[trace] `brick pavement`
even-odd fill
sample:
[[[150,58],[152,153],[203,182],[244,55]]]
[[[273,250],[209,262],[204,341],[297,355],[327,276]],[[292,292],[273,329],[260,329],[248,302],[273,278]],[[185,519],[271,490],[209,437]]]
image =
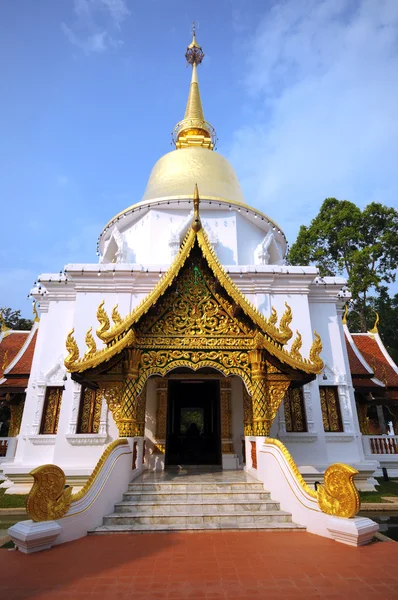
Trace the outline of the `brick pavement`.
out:
[[[0,570],[2,598],[6,600],[53,600],[62,599],[125,600],[133,598],[137,600],[234,599],[271,600],[282,598],[325,598],[329,600],[346,599],[398,599],[398,543],[379,542],[363,548],[353,548],[306,533],[233,532],[210,532],[112,535],[87,537],[34,555],[27,556],[15,551],[0,550]]]

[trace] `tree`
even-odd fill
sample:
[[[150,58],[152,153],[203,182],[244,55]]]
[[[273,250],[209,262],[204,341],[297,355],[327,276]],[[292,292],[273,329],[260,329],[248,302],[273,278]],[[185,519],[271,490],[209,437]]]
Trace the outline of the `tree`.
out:
[[[22,318],[20,310],[13,310],[10,308],[0,308],[0,312],[2,316],[1,321],[8,327],[14,330],[30,330],[33,325],[33,321],[28,319]]]
[[[345,200],[341,201],[334,198],[327,198],[323,203],[317,216],[313,219],[308,227],[301,225],[296,242],[291,247],[288,258],[289,263],[293,265],[314,263],[319,269],[321,276],[341,274],[346,274],[353,300],[352,307],[358,314],[360,330],[366,332],[370,306],[369,295],[372,290],[378,291],[384,283],[395,282],[395,271],[398,266],[398,213],[395,209],[374,202],[365,207],[362,212],[355,204]]]

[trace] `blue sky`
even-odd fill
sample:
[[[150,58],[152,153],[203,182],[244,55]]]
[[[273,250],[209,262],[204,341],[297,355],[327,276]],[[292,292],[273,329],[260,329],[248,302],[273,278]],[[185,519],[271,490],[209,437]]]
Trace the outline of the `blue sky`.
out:
[[[206,0],[192,4],[179,0],[17,0],[0,4],[0,68],[2,87],[0,102],[0,188],[2,227],[0,243],[0,304],[22,309],[23,315],[30,315],[31,302],[25,298],[39,273],[58,271],[68,262],[96,262],[96,240],[104,224],[121,209],[140,200],[152,166],[160,156],[170,150],[170,131],[184,113],[190,75],[184,57],[192,20],[197,21],[197,37],[207,55],[198,73],[206,118],[215,126],[219,137],[218,150],[232,162],[238,174],[248,203],[261,209],[280,224],[292,244],[301,223],[308,224],[328,195],[351,200],[362,206],[373,200],[397,207],[398,177],[398,0],[390,0]]]

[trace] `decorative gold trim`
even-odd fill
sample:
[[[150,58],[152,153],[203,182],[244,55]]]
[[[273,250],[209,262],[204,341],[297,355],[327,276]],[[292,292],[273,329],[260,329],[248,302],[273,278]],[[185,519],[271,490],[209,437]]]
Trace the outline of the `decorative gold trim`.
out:
[[[34,301],[32,309],[34,317],[34,323],[39,322],[40,320],[40,318],[38,314],[37,307],[37,301]]]
[[[69,353],[64,362],[66,368],[71,369],[75,364],[75,363],[79,361],[79,350],[75,339],[73,335],[74,331],[74,327],[69,333],[66,340],[66,348]]]
[[[105,300],[103,300],[98,307],[97,312],[97,318],[100,324],[96,331],[97,336],[102,340],[105,340],[105,333],[110,329],[110,323],[109,318],[104,308]]]
[[[26,509],[30,518],[35,522],[54,520],[62,518],[68,511],[72,501],[72,487],[65,488],[66,479],[63,470],[58,466],[51,464],[45,464],[34,469],[30,473],[35,480],[26,501]]]
[[[349,310],[349,306],[348,303],[347,303],[344,308],[344,312],[342,320],[343,325],[346,325],[347,323],[347,318]]]
[[[103,453],[99,459],[92,473],[80,491],[72,495],[72,502],[76,502],[82,499],[88,492],[93,485],[103,467],[105,462],[111,453],[115,448],[119,446],[128,445],[128,440],[124,438],[118,438],[109,444],[105,449]]]
[[[374,325],[372,329],[370,329],[368,333],[377,334],[378,334],[378,328],[379,320],[379,315],[375,310],[376,317]]]
[[[313,498],[317,499],[319,507],[323,513],[345,518],[352,518],[359,512],[360,506],[360,500],[358,491],[353,480],[358,471],[349,465],[341,463],[336,463],[329,466],[326,470],[324,476],[324,485],[318,485],[318,490],[316,491],[309,487],[303,478],[295,462],[287,449],[281,441],[273,438],[265,438],[264,443],[276,446],[283,454],[289,466],[291,471],[297,482],[306,493]]]
[[[114,324],[118,324],[122,322],[122,319],[118,310],[118,304],[116,304],[112,311],[112,319],[114,323]]]
[[[120,352],[126,347],[134,343],[135,337],[134,331],[130,330],[124,337],[112,345],[100,350],[86,358],[84,356],[81,360],[77,360],[74,362],[70,362],[68,357],[65,361],[65,365],[70,372],[80,372],[89,368],[93,368],[104,362],[108,361],[112,357]]]
[[[86,359],[95,354],[97,350],[95,341],[92,334],[92,327],[90,327],[86,334],[85,341],[87,346],[87,350],[85,353],[83,358]]]

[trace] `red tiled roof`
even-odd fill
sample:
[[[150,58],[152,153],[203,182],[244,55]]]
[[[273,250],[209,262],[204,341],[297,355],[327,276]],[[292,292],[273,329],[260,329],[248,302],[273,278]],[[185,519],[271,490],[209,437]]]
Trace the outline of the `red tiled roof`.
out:
[[[0,386],[0,394],[2,393],[6,393],[6,391],[10,388],[14,389],[15,388],[21,388],[25,389],[28,385],[29,377],[28,375],[17,378],[10,378],[5,380]]]
[[[348,357],[351,374],[354,378],[355,375],[360,376],[365,376],[369,378],[373,376],[373,373],[369,372],[359,359],[355,353],[350,342],[349,341],[345,335],[345,337]]]
[[[3,365],[5,361],[5,368],[11,363],[22,347],[26,340],[29,334],[29,331],[17,332],[11,331],[1,340],[0,345],[0,379],[3,375]]]
[[[388,388],[394,387],[398,387],[398,374],[387,360],[382,351],[377,340],[373,334],[352,334],[354,342],[368,364],[370,365],[374,372],[376,377],[384,383],[386,383]]]
[[[12,369],[6,375],[7,378],[16,375],[29,375],[30,373],[33,357],[37,336],[37,329],[29,343],[29,344],[22,355]]]

